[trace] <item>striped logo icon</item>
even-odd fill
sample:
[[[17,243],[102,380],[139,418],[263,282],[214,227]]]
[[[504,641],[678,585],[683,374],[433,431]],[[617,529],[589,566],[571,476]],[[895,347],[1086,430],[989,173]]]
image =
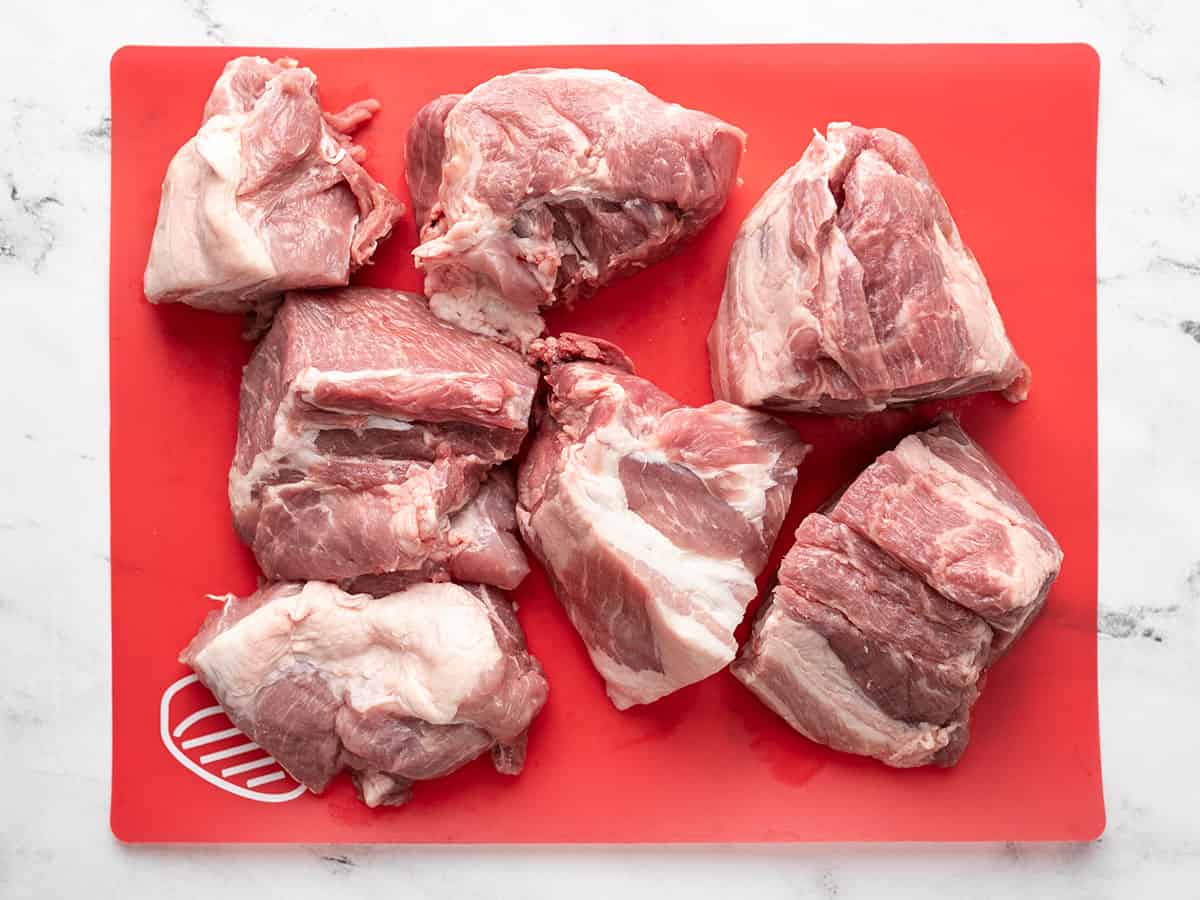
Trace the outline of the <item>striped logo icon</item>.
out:
[[[160,731],[162,740],[167,749],[183,766],[209,783],[239,797],[264,803],[281,803],[295,799],[306,792],[275,760],[234,725],[194,673],[172,683],[163,694],[160,709]]]

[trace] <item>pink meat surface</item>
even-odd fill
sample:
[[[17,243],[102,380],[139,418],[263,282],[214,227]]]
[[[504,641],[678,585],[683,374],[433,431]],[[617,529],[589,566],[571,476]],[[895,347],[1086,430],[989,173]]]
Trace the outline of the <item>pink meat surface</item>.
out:
[[[993,633],[981,618],[938,595],[916,576],[851,529],[815,513],[804,520],[780,569],[778,585],[757,616],[753,633],[731,669],[764,703],[807,737],[843,751],[873,756],[892,766],[953,765],[968,745],[968,713],[979,692]]]
[[[437,98],[419,110],[408,131],[406,149],[407,178],[414,208],[413,213],[418,233],[428,221],[430,213],[437,202],[442,182],[442,166],[445,155],[445,129],[447,117],[464,95],[448,94]]]
[[[421,583],[379,598],[345,593],[329,583],[272,583],[248,598],[225,597],[223,609],[210,613],[199,632],[181,656],[217,698],[233,723],[311,790],[320,794],[343,768],[350,771],[362,800],[370,806],[403,804],[410,797],[412,783],[448,774],[490,750],[497,771],[517,775],[524,763],[528,727],[545,702],[548,688],[539,663],[526,650],[524,635],[507,599],[487,587]]]
[[[929,428],[909,436],[871,465],[821,512],[810,515],[802,523],[780,569],[777,587],[758,615],[751,638],[732,667],[734,675],[801,734],[835,749],[870,756],[896,767],[956,764],[967,746],[969,710],[981,690],[986,668],[1007,650],[1040,612],[1063,559],[1058,545],[1016,487],[952,418],[944,417]]]
[[[260,57],[240,57],[229,62],[212,90],[198,133],[177,152],[168,169],[144,281],[145,295],[153,302],[179,302],[223,312],[253,312],[264,320],[286,290],[345,286],[352,271],[367,263],[403,212],[403,205],[361,167],[365,154],[349,135],[380,108],[376,100],[364,100],[335,115],[321,112],[315,74],[289,58],[270,62]]]
[[[828,515],[854,529],[922,577],[936,591],[987,620],[996,632],[992,653],[1003,653],[1041,610],[1063,561],[1062,551],[1035,511],[990,457],[953,420],[946,417],[929,429],[909,436],[867,468],[841,496]]]
[[[361,576],[400,575],[384,585],[452,577],[513,588],[528,568],[516,538],[512,475],[497,467],[514,456],[526,435],[538,373],[514,352],[434,318],[421,297],[387,290],[348,288],[330,293],[290,293],[243,374],[237,448],[230,474],[230,496],[235,525],[269,579],[350,582]]]
[[[743,224],[731,254],[721,306],[709,336],[714,391],[718,397],[750,406],[841,414],[857,414],[931,398],[1000,389],[1013,402],[1026,398],[1030,372],[1012,348],[982,271],[961,238],[947,205],[914,146],[903,135],[836,122],[814,137],[801,159],[765,193]]]
[[[408,176],[421,226],[421,245],[414,251],[435,314],[523,349],[544,330],[539,308],[587,297],[604,284],[661,260],[706,226],[723,207],[735,181],[745,136],[740,130],[712,116],[662,101],[637,83],[611,72],[579,69],[537,69],[493,78],[466,94],[438,97],[417,115],[408,138]]]
[[[558,596],[618,708],[650,702],[721,670],[737,652],[733,632],[757,591],[755,579],[765,564],[787,509],[798,466],[808,449],[786,426],[768,416],[721,402],[690,409],[632,372],[627,357],[611,344],[574,335],[534,342],[533,352],[546,366],[550,394],[533,442],[518,474],[518,522],[527,543],[544,564]]]

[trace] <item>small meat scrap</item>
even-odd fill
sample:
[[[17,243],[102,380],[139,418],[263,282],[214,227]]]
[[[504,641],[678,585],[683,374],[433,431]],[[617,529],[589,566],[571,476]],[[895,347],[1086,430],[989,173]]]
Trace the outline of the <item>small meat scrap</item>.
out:
[[[438,97],[418,113],[408,136],[408,176],[422,237],[413,255],[425,275],[425,292],[436,315],[524,350],[545,328],[538,309],[587,297],[603,285],[667,257],[720,213],[734,184],[745,137],[740,130],[712,116],[663,101],[637,83],[612,72],[581,69],[535,69],[493,78],[465,94]]]
[[[891,131],[834,122],[823,136],[817,132],[800,160],[769,188],[744,222],[731,252],[722,302],[708,339],[715,396],[738,403],[784,410],[860,415],[892,406],[983,391],[1001,391],[1013,402],[1025,399],[1030,375],[1012,347],[981,268],[961,237],[947,205],[912,142]]]
[[[260,57],[240,57],[227,63],[207,102],[199,131],[177,152],[168,169],[144,280],[145,295],[152,303],[178,302],[221,312],[252,313],[264,322],[286,290],[346,286],[351,272],[369,262],[376,249],[403,213],[403,205],[361,167],[366,154],[349,136],[380,109],[377,100],[362,100],[336,115],[321,112],[315,74],[292,59],[267,60]]]
[[[515,775],[523,768],[529,726],[544,704],[549,691],[539,663],[526,649],[524,636],[510,603],[498,592],[484,587],[422,582],[381,598],[346,593],[325,582],[268,584],[249,597],[226,596],[222,610],[212,612],[180,658],[214,694],[233,723],[311,791],[321,794],[340,771],[349,770],[363,802],[370,806],[403,804],[410,798],[412,783],[445,776],[490,750],[496,770]]]
[[[272,580],[327,580],[363,591],[392,590],[408,581],[454,579],[514,588],[529,570],[516,536],[514,477],[500,465],[515,455],[527,432],[538,373],[514,352],[435,318],[419,296],[381,289],[347,288],[335,291],[290,293],[245,369],[242,382],[237,445],[228,483],[236,531],[253,550],[263,572]]]
[[[543,563],[559,598],[618,709],[655,700],[717,672],[733,659],[737,648],[733,633],[757,592],[756,582],[787,511],[799,464],[808,449],[786,425],[768,416],[723,402],[689,408],[634,373],[627,357],[610,343],[570,334],[534,342],[532,352],[546,366],[549,397],[518,478],[518,522],[527,543]]]

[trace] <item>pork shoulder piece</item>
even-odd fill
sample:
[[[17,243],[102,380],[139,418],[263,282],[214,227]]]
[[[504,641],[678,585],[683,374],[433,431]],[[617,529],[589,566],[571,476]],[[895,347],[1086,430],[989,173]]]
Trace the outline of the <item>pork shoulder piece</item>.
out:
[[[436,315],[523,349],[544,330],[539,308],[587,297],[604,284],[661,260],[706,226],[723,207],[735,180],[745,136],[740,130],[712,116],[663,101],[638,84],[613,72],[581,69],[537,69],[493,78],[466,94],[438,97],[417,115],[408,138],[408,176],[421,227],[421,243],[414,252],[417,265],[425,271],[425,291]]]
[[[498,772],[517,774],[523,766],[528,727],[545,702],[548,688],[538,661],[527,652],[524,637],[509,602],[495,590],[425,582],[380,598],[348,594],[325,582],[269,584],[247,598],[226,596],[222,610],[212,612],[181,657],[215,695],[233,723],[314,793],[321,793],[339,772],[349,768],[362,800],[369,806],[404,804],[414,782],[444,776],[490,750]]]
[[[852,530],[817,513],[803,520],[780,569],[778,585],[757,616],[752,634],[730,671],[775,712],[806,737],[839,750],[874,757],[892,766],[953,765],[968,745],[968,713],[977,696],[993,633],[980,617],[938,595],[908,570]]]
[[[515,535],[515,493],[511,473],[495,468],[515,455],[526,435],[538,373],[511,350],[434,318],[421,297],[394,291],[348,288],[322,293],[291,292],[245,369],[241,390],[238,441],[229,481],[232,512],[239,535],[253,550],[264,573],[272,580],[327,580],[349,585],[356,577],[401,574],[384,586],[450,577],[514,588],[528,569]]]
[[[829,512],[830,517],[854,529],[909,568],[940,594],[979,615],[994,628],[993,658],[1004,652],[1040,611],[1062,564],[1063,552],[1031,506],[991,458],[950,417],[943,417],[932,427],[904,438],[895,449],[883,454],[848,487]]]
[[[786,513],[798,466],[808,449],[785,425],[768,416],[722,402],[690,409],[636,374],[619,348],[574,334],[535,342],[531,351],[547,365],[548,402],[518,477],[518,523],[528,545],[543,563],[558,596],[618,709],[652,701],[721,670],[737,652],[733,633],[757,591],[756,582]]]
[[[286,290],[346,285],[351,272],[369,261],[377,247],[403,213],[403,205],[361,167],[366,152],[351,141],[350,134],[380,108],[376,100],[364,100],[335,115],[321,113],[315,73],[289,58],[270,62],[260,57],[241,57],[228,62],[209,97],[199,132],[178,151],[168,168],[144,282],[145,295],[153,302],[180,302],[221,312],[255,312],[264,318]]]
[[[897,133],[834,122],[823,136],[817,132],[799,162],[769,188],[744,222],[731,253],[722,303],[708,339],[715,396],[745,405],[836,414],[858,414],[927,399],[999,389],[1013,402],[1026,398],[1030,372],[1013,350],[981,269],[960,236],[949,209],[913,144]]]

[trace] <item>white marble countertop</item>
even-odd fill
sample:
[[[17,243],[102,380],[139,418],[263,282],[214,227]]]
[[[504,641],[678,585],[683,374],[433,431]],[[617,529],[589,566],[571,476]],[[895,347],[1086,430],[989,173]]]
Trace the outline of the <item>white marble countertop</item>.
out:
[[[7,324],[0,332],[0,389],[4,415],[0,505],[0,754],[0,897],[328,896],[331,890],[408,897],[557,897],[569,888],[580,895],[723,897],[1002,896],[1060,897],[1195,896],[1200,886],[1200,526],[1200,174],[1200,62],[1194,48],[1200,8],[1191,3],[1126,0],[1009,0],[1003,4],[738,1],[703,10],[692,0],[556,6],[533,2],[448,3],[172,0],[79,5],[53,0],[9,0],[0,12],[0,281]],[[110,720],[107,485],[107,360],[108,58],[120,44],[426,45],[487,43],[746,42],[761,41],[1089,41],[1102,57],[1099,205],[1099,304],[1101,413],[1100,693],[1108,830],[1090,845],[456,848],[203,848],[122,846],[108,830]]]

